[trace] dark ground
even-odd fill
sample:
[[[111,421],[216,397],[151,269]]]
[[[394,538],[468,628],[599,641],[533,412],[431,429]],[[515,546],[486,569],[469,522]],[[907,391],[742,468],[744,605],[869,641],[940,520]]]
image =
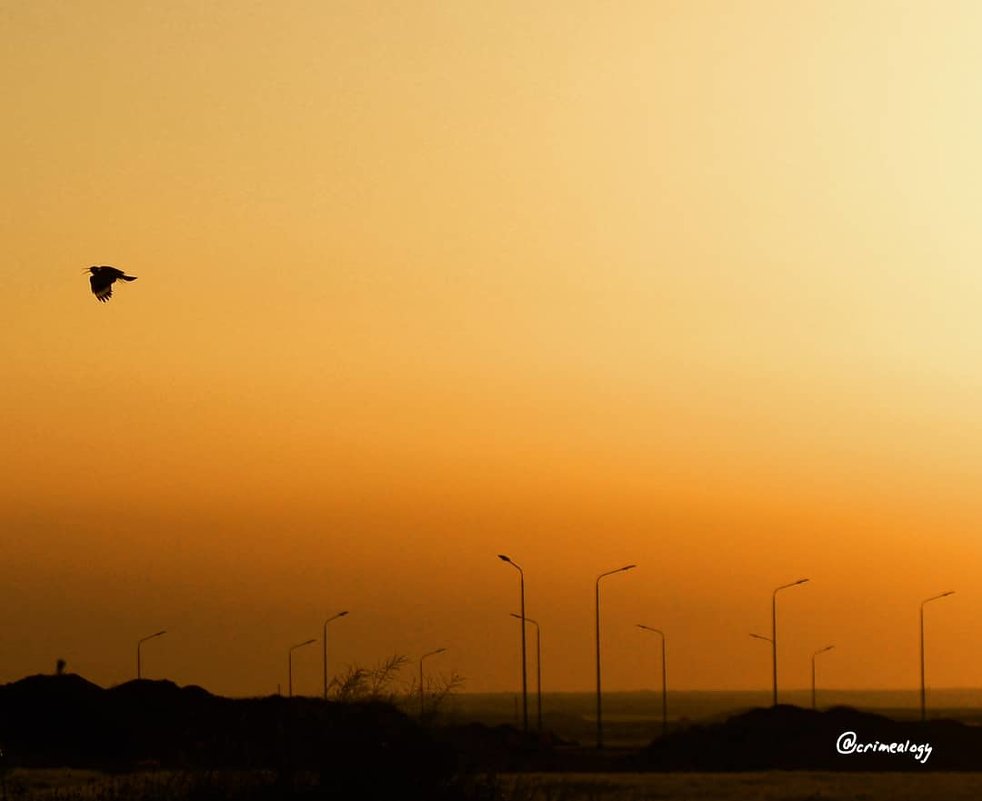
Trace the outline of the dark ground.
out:
[[[0,772],[6,780],[13,769],[89,768],[118,774],[155,772],[159,778],[179,776],[164,791],[151,781],[140,793],[129,787],[116,795],[150,799],[146,792],[159,792],[162,799],[324,798],[471,801],[478,799],[518,798],[515,781],[504,785],[495,778],[503,774],[538,775],[604,774],[615,784],[625,775],[765,771],[825,771],[838,774],[879,773],[919,775],[960,772],[982,771],[982,728],[950,720],[911,721],[840,707],[821,712],[786,705],[754,709],[716,721],[674,726],[667,736],[651,739],[643,746],[598,750],[586,743],[524,733],[510,724],[421,723],[388,703],[330,703],[312,698],[225,699],[193,686],[181,688],[168,681],[132,681],[106,690],[74,674],[29,677],[0,687],[0,741],[4,754]],[[835,746],[845,732],[854,732],[858,743],[889,749],[842,755]],[[218,774],[241,777],[233,792],[225,779],[215,785]],[[567,789],[552,798],[574,797]],[[99,798],[116,799],[108,790]]]

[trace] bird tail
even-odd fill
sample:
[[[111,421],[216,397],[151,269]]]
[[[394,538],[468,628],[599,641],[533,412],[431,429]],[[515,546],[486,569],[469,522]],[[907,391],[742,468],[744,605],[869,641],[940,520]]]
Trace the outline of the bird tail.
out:
[[[133,276],[122,275],[118,277],[121,278],[119,279],[126,281],[132,281],[137,279],[137,277]]]

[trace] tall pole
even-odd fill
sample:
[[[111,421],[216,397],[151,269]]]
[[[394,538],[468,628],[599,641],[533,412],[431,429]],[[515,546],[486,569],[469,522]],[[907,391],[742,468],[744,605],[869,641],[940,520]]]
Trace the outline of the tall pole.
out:
[[[769,643],[773,643],[772,642],[771,638],[766,636],[754,633],[750,633],[750,637],[764,641]]]
[[[349,613],[345,610],[336,614],[324,621],[323,626],[322,640],[323,646],[323,699],[326,701],[328,697],[328,688],[329,684],[328,671],[328,624],[334,620],[347,615]]]
[[[600,582],[604,577],[633,569],[637,566],[633,564],[602,573],[597,578],[595,584],[595,639],[596,661],[596,711],[597,733],[597,749],[603,749],[602,703],[601,662],[600,613]]]
[[[812,654],[811,661],[812,696],[812,708],[813,710],[817,709],[816,700],[816,656],[834,648],[834,645],[828,645]]]
[[[419,660],[419,685],[420,707],[420,719],[422,720],[424,716],[424,685],[423,664],[423,660],[428,657],[445,652],[447,650],[441,647],[422,655]]]
[[[316,642],[316,639],[310,639],[290,647],[288,654],[288,697],[292,697],[292,659],[293,651],[299,648]]]
[[[920,605],[920,700],[921,718],[922,722],[926,720],[926,696],[925,673],[924,623],[924,607],[928,602],[952,595],[955,591],[948,591],[929,598],[923,601]]]
[[[520,575],[520,601],[521,623],[521,657],[523,730],[528,733],[527,663],[526,651],[525,606],[525,594],[524,573],[521,567],[504,554],[499,554],[498,558],[517,569]]]
[[[535,626],[536,634],[536,673],[537,695],[537,729],[541,734],[542,728],[542,699],[541,676],[541,631],[538,622],[530,618],[526,618],[527,622]],[[513,617],[520,618],[521,616],[515,613],[511,613]]]
[[[543,729],[542,714],[542,698],[541,675],[541,631],[538,623],[535,623],[536,627],[536,659],[537,681],[537,730],[541,733]]]
[[[662,735],[664,736],[667,732],[667,672],[666,641],[665,635],[661,630],[641,624],[637,624],[638,628],[655,633],[659,634],[661,639],[661,661],[662,683]]]
[[[777,649],[776,605],[776,599],[777,593],[781,590],[808,582],[810,579],[804,578],[776,588],[772,594],[772,634],[771,638],[772,646],[773,678],[773,688],[772,705],[776,706],[778,702],[778,672]]]
[[[162,630],[142,638],[138,641],[137,648],[137,679],[142,679],[141,650],[142,643],[146,641],[167,634],[166,630]]]

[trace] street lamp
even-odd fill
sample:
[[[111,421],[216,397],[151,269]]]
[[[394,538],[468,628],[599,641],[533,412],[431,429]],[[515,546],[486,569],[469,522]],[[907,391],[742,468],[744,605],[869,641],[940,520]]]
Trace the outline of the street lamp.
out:
[[[420,705],[420,719],[422,720],[424,713],[424,686],[423,665],[423,661],[425,658],[445,652],[446,648],[441,647],[422,655],[419,660],[419,683]]]
[[[929,602],[954,594],[954,591],[947,591],[922,601],[920,605],[920,696],[921,718],[922,721],[926,720],[926,701],[925,678],[925,660],[924,637],[924,606]]]
[[[315,643],[317,640],[313,638],[290,647],[288,655],[288,697],[292,697],[292,657],[293,651],[299,648]]]
[[[595,637],[596,659],[596,688],[597,730],[597,748],[602,750],[603,744],[602,709],[601,670],[600,609],[600,581],[605,577],[636,568],[635,563],[600,574],[597,578],[595,584]]]
[[[660,635],[661,639],[662,685],[662,735],[664,736],[667,732],[667,679],[666,646],[666,639],[664,634],[661,630],[641,624],[637,624],[637,628]]]
[[[755,633],[750,633],[749,636],[756,639],[764,641],[768,643],[773,643],[772,639],[769,637]]]
[[[827,646],[813,653],[811,660],[812,695],[812,710],[816,709],[816,666],[815,659],[817,655],[833,649],[835,645],[827,645]]]
[[[540,733],[542,730],[542,704],[541,681],[541,644],[540,627],[537,621],[530,618],[525,618],[527,622],[533,624],[536,630],[536,657],[537,701],[537,728]],[[511,616],[522,619],[521,615],[511,612]]]
[[[791,583],[777,587],[772,594],[772,634],[771,638],[772,648],[773,674],[773,699],[772,703],[775,707],[778,702],[778,673],[777,650],[776,609],[776,599],[777,593],[781,590],[796,586],[808,582],[810,579],[804,578]]]
[[[162,630],[142,638],[138,641],[137,648],[137,679],[142,679],[141,656],[141,647],[143,642],[167,634],[166,630]]]
[[[524,573],[521,567],[511,560],[507,555],[499,554],[498,558],[518,570],[520,577],[520,602],[521,624],[521,647],[523,724],[524,732],[528,731],[527,685],[527,670],[525,616],[525,594]]]
[[[348,611],[344,610],[336,614],[324,621],[323,628],[323,636],[322,640],[323,646],[323,697],[326,702],[328,695],[328,624],[334,620],[347,615]]]

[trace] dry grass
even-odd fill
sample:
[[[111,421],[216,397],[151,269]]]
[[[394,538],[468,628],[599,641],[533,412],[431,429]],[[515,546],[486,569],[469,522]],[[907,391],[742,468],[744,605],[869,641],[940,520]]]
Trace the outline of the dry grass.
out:
[[[556,775],[550,774],[513,775],[500,781],[502,801],[684,801],[941,801],[978,801],[982,796],[982,773],[851,773],[770,771],[753,773],[575,774]]]
[[[3,801],[196,801],[200,799],[212,799],[216,801],[239,799],[245,801],[266,795],[275,778],[270,771],[160,771],[111,774],[89,770],[65,769],[14,769],[6,775]]]
[[[982,773],[852,773],[771,771],[752,773],[581,774],[516,774],[500,777],[490,783],[496,793],[479,792],[480,797],[502,801],[935,801],[978,801],[982,796]],[[270,798],[274,778],[271,773],[246,771],[194,772],[161,771],[115,775],[95,771],[62,769],[58,770],[12,770],[6,777],[6,801],[244,801]]]

